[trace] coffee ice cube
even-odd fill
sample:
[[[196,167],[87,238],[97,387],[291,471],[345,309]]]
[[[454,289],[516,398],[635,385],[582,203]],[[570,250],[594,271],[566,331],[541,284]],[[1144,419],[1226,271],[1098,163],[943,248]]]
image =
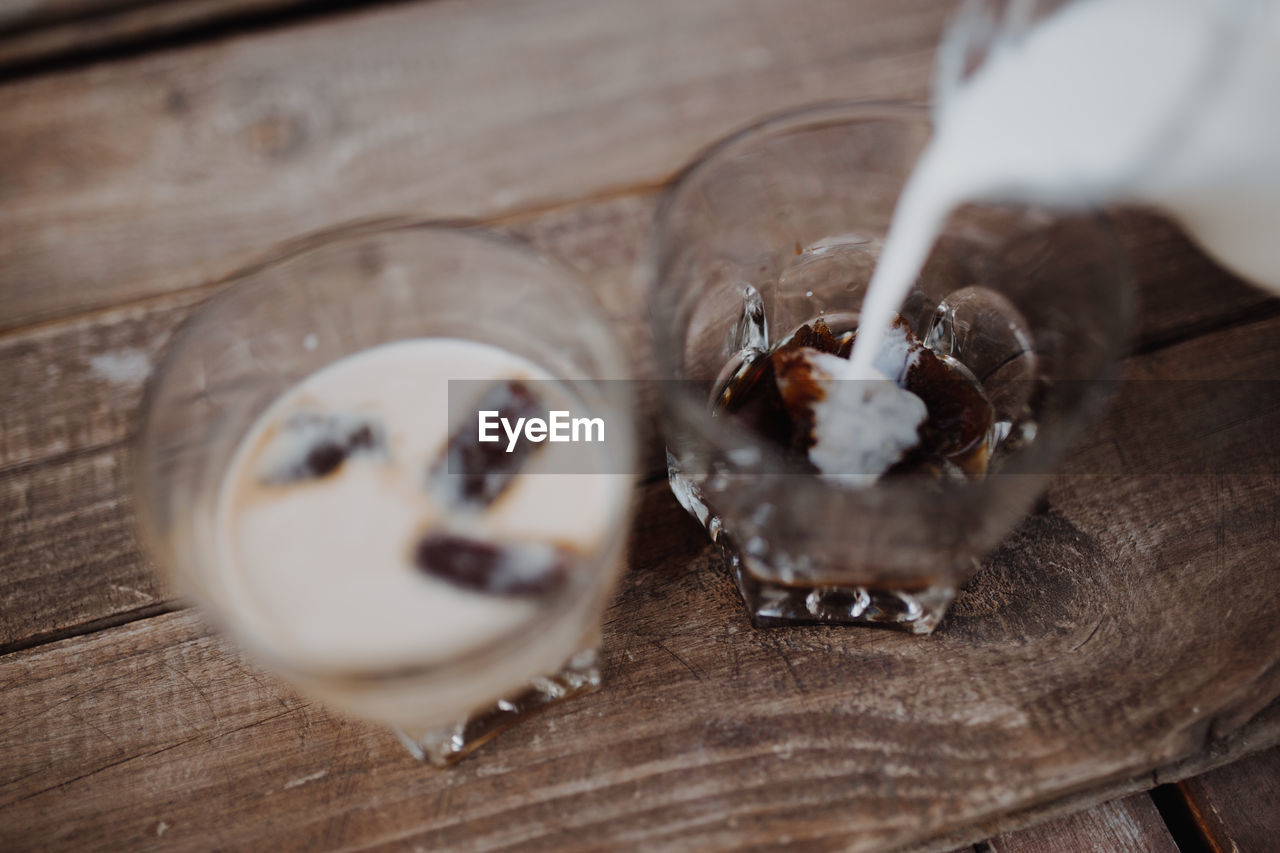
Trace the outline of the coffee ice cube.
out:
[[[518,442],[509,453],[506,442],[480,442],[475,421],[468,420],[451,436],[441,457],[433,466],[428,476],[429,485],[447,503],[454,505],[485,507],[496,501],[510,486],[531,455],[542,446],[528,441]],[[511,423],[545,413],[542,403],[528,385],[517,380],[499,382],[485,392],[475,406],[476,411],[497,411],[497,418]]]
[[[322,478],[334,473],[349,458],[357,454],[370,454],[385,451],[385,432],[381,425],[369,418],[353,414],[299,411],[284,419],[275,435],[265,444],[260,458],[259,479],[266,485],[281,485]]]
[[[449,532],[437,531],[425,535],[418,543],[414,552],[414,564],[428,575],[468,590],[491,595],[512,596],[542,595],[554,589],[566,579],[573,561],[571,553],[552,545],[527,543],[507,544],[479,540]]]
[[[847,358],[851,351],[853,339],[852,332],[837,336],[833,334],[824,320],[819,317],[812,325],[804,324],[783,344],[778,348],[780,352],[802,348],[814,349],[821,352]]]
[[[958,361],[923,348],[903,379],[903,385],[924,401],[929,413],[928,421],[921,429],[920,455],[948,460],[970,476],[982,476],[987,467],[994,412],[977,379]]]
[[[919,428],[929,416],[924,401],[876,369],[867,374],[855,374],[850,360],[804,346],[786,353],[778,353],[774,361],[779,393],[798,424],[807,430],[808,458],[821,474],[844,486],[861,487],[875,481],[920,442]]]

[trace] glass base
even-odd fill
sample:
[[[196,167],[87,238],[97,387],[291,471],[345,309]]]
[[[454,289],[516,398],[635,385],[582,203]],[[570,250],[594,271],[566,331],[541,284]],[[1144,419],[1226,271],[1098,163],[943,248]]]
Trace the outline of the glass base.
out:
[[[706,530],[711,540],[719,546],[746,606],[753,626],[757,628],[814,625],[864,625],[897,629],[920,635],[931,634],[945,615],[955,596],[955,586],[938,585],[909,590],[852,586],[783,584],[762,580],[750,572],[718,516],[713,514],[703,499],[698,484],[684,475],[675,456],[667,451],[669,483],[677,500]]]
[[[810,625],[865,625],[897,629],[920,635],[931,634],[946,613],[955,595],[954,587],[934,586],[910,591],[864,587],[784,585],[760,580],[746,569],[740,556],[722,541],[722,548],[754,626],[758,628]]]
[[[491,706],[461,720],[429,730],[417,738],[396,727],[395,732],[411,754],[438,767],[447,767],[453,765],[508,728],[557,703],[595,692],[601,686],[601,676],[597,661],[597,650],[593,648],[576,653],[559,672],[530,680],[528,687],[511,697],[499,700]]]

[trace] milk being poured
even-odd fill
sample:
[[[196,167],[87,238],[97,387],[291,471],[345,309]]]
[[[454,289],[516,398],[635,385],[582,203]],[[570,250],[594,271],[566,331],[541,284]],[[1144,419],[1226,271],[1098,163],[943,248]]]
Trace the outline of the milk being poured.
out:
[[[1280,7],[1273,3],[1223,0],[1078,0],[1037,25],[1020,40],[999,49],[936,113],[936,132],[903,191],[861,311],[850,373],[871,376],[880,340],[919,273],[951,210],[965,201],[1022,201],[1070,207],[1126,201],[1155,204],[1180,221],[1207,252],[1245,278],[1280,293]]]

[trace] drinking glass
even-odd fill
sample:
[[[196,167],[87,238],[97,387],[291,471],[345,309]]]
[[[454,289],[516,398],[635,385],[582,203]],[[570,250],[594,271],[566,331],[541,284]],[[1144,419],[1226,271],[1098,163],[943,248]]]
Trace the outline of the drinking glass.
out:
[[[571,386],[579,406],[608,422],[612,467],[599,475],[627,479],[634,447],[630,392],[623,360],[598,303],[577,275],[511,239],[464,225],[397,223],[376,227],[353,227],[310,240],[243,274],[196,311],[178,331],[147,387],[133,457],[136,504],[143,539],[162,574],[266,668],[338,710],[393,726],[412,753],[441,766],[455,761],[502,730],[548,704],[595,690],[601,681],[596,662],[600,617],[620,570],[631,493],[623,482],[615,492],[624,497],[602,514],[608,524],[599,546],[552,592],[538,598],[528,620],[447,659],[400,661],[355,670],[300,662],[254,625],[218,565],[218,506],[223,480],[246,433],[269,406],[302,379],[348,355],[394,341],[447,336],[488,343],[522,356]]]
[[[836,334],[853,328],[898,196],[931,131],[926,109],[906,104],[844,103],[805,109],[766,120],[716,144],[678,175],[661,202],[655,225],[650,312],[660,373],[670,481],[677,498],[722,547],[755,626],[820,623],[885,625],[927,634],[937,626],[959,586],[1032,505],[1071,440],[1098,415],[1126,340],[1131,318],[1131,293],[1118,244],[1101,216],[1014,205],[967,205],[952,215],[899,313],[934,353],[954,358],[979,382],[994,411],[989,470],[985,478],[958,482],[913,476],[883,478],[867,489],[847,489],[798,468],[780,449],[733,418],[712,414],[728,380],[803,324],[823,319]]]

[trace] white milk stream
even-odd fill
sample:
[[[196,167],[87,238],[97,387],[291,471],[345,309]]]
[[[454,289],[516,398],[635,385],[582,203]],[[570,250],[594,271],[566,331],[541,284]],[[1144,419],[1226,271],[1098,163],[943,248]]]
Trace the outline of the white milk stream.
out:
[[[1076,0],[1037,25],[1016,42],[1002,46],[937,110],[935,133],[905,187],[862,308],[851,373],[871,377],[880,338],[912,286],[951,210],[965,201],[1022,201],[1068,207],[1124,201],[1154,204],[1179,220],[1210,255],[1245,278],[1280,294],[1280,3],[1258,0]]]

